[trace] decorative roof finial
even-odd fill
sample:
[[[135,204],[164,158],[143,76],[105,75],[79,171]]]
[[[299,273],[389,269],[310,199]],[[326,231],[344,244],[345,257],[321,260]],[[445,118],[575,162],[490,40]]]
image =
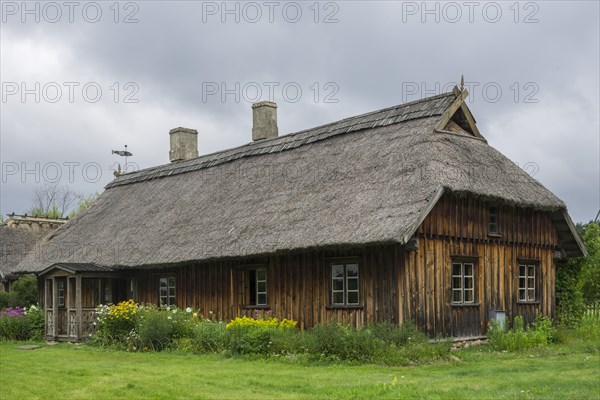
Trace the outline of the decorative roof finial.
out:
[[[464,91],[464,75],[461,75],[460,91],[462,91],[460,92]]]

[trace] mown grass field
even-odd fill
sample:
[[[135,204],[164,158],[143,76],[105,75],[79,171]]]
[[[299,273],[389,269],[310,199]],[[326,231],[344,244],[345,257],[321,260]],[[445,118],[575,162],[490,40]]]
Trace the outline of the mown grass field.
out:
[[[226,358],[216,355],[196,355],[182,352],[134,353],[104,350],[83,345],[61,344],[33,350],[18,350],[18,342],[0,342],[0,398],[5,399],[95,399],[134,398],[157,399],[192,398],[202,399],[257,398],[419,398],[462,399],[600,399],[600,357],[598,344],[587,342],[553,345],[543,349],[512,353],[491,352],[487,347],[473,348],[452,353],[463,361],[446,362],[406,367],[394,367],[374,365],[315,365],[302,362],[235,358]]]

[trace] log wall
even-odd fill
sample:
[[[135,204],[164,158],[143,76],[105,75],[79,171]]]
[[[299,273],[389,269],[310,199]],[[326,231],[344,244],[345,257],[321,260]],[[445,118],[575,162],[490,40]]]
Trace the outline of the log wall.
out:
[[[521,314],[527,322],[533,322],[537,313],[555,316],[554,290],[555,268],[553,256],[558,244],[558,238],[548,214],[528,209],[498,205],[499,218],[497,235],[488,235],[489,203],[472,198],[460,197],[446,194],[442,198],[417,230],[418,246],[410,252],[395,244],[334,250],[317,250],[291,254],[280,254],[259,258],[217,261],[141,271],[136,276],[138,301],[159,304],[159,277],[172,276],[176,278],[176,306],[197,308],[206,316],[211,315],[222,320],[229,320],[242,315],[249,315],[256,309],[248,306],[248,286],[246,270],[253,268],[266,268],[268,275],[268,306],[277,316],[298,320],[300,328],[307,328],[333,319],[356,326],[375,321],[400,322],[410,320],[432,337],[438,335],[459,337],[484,335],[490,310],[505,310],[511,320]],[[330,306],[330,265],[333,260],[354,257],[359,263],[361,306],[349,308],[334,308]],[[461,306],[451,304],[451,266],[454,257],[469,257],[475,261],[475,305]],[[538,262],[538,302],[527,304],[517,302],[519,259]]]
[[[489,203],[472,198],[444,195],[418,229],[418,251],[407,254],[406,266],[401,277],[410,294],[410,301],[403,303],[404,313],[409,316],[425,331],[431,335],[439,334],[456,337],[481,335],[485,334],[489,310],[505,310],[511,322],[516,315],[522,315],[527,323],[532,323],[538,313],[555,317],[555,265],[553,257],[558,245],[558,237],[548,214],[532,210],[508,206],[497,206],[499,213],[498,234],[488,235]],[[477,305],[461,306],[451,304],[451,271],[453,257],[471,257],[475,263],[475,296]],[[517,301],[519,259],[538,262],[538,302],[524,304]]]
[[[316,251],[251,259],[218,261],[170,268],[141,271],[138,276],[138,301],[159,304],[159,277],[175,276],[177,288],[177,306],[181,308],[190,307],[198,308],[205,316],[211,315],[222,320],[229,320],[238,316],[251,314],[256,308],[248,307],[246,293],[248,289],[244,276],[248,268],[267,268],[268,307],[279,317],[298,320],[300,328],[307,328],[333,319],[356,326],[372,321],[399,321],[398,275],[400,262],[400,246],[389,245],[345,250]],[[349,308],[334,308],[330,306],[330,262],[341,259],[358,259],[360,280],[360,306]]]

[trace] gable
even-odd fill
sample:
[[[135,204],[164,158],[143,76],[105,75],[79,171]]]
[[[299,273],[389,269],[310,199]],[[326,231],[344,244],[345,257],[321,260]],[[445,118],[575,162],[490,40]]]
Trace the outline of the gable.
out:
[[[465,89],[460,89],[456,86],[453,90],[456,97],[454,101],[443,114],[436,128],[436,131],[458,134],[461,134],[481,139],[485,141],[485,139],[478,130],[474,117],[465,102],[468,96],[468,91]]]

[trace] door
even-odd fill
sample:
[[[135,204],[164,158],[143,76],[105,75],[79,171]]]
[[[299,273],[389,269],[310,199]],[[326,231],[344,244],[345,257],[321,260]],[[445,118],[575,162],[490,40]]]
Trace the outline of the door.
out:
[[[57,335],[67,335],[68,331],[68,318],[66,304],[68,293],[67,283],[67,279],[63,277],[59,278],[56,278],[56,294],[55,292],[57,303],[57,328]]]

